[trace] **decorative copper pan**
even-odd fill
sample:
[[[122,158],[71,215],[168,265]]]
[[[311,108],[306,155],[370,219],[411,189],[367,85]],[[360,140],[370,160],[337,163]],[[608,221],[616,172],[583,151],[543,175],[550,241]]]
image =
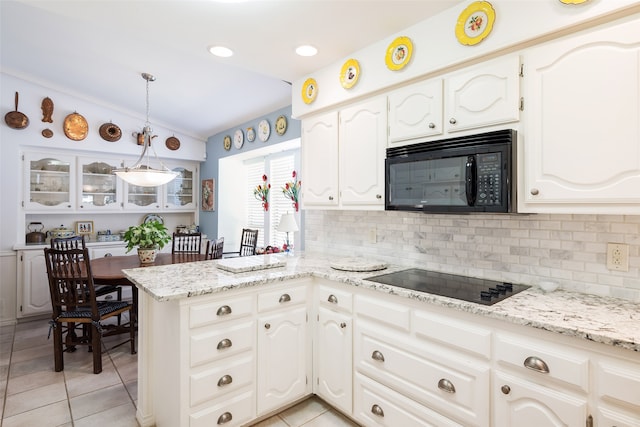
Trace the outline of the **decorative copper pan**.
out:
[[[180,147],[180,143],[179,139],[174,136],[167,138],[166,143],[165,143],[167,148],[171,150],[178,150]]]
[[[83,116],[76,112],[70,114],[65,118],[63,127],[65,135],[70,139],[75,141],[79,141],[85,139],[88,133],[88,124],[86,120]]]
[[[11,128],[16,129],[24,129],[29,125],[29,121],[28,117],[24,114],[18,111],[18,105],[19,95],[16,90],[15,97],[15,111],[8,112],[5,116],[5,121],[7,125]]]
[[[113,142],[117,141],[121,138],[122,134],[121,129],[116,125],[112,123],[105,123],[99,127],[99,132],[100,136],[105,140],[109,142]]]

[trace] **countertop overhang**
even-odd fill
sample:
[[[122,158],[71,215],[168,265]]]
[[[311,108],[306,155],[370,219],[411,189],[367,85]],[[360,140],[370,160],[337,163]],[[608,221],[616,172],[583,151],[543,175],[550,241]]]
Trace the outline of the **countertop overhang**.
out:
[[[217,268],[218,260],[122,270],[126,277],[155,300],[160,302],[278,283],[286,280],[309,277],[316,277],[350,285],[408,298],[426,303],[462,311],[604,344],[640,352],[640,304],[627,300],[559,290],[545,295],[538,287],[532,287],[493,305],[486,306],[445,297],[377,283],[365,279],[374,276],[376,272],[356,272],[335,270],[329,266],[339,258],[320,254],[305,253],[291,257],[283,255],[258,255],[262,257],[284,257],[287,266],[277,268],[261,269],[235,274]],[[390,264],[385,272],[399,271],[410,267]]]

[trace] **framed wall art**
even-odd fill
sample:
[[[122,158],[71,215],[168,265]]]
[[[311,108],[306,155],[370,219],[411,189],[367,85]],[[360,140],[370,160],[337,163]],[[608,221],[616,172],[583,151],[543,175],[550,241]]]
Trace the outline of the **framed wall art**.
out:
[[[214,179],[203,179],[202,182],[202,189],[201,193],[202,197],[201,204],[201,211],[214,211],[214,200],[215,202],[214,189],[215,191]]]
[[[94,226],[93,221],[77,221],[75,224],[75,230],[76,234],[81,235],[86,235],[93,234]]]

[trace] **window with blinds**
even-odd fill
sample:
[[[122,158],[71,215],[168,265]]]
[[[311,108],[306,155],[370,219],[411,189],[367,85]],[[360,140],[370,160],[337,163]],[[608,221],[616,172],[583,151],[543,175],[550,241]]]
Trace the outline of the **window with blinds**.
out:
[[[258,247],[265,247],[269,245],[281,247],[287,240],[287,233],[277,231],[281,216],[286,213],[296,213],[292,201],[284,196],[282,189],[287,182],[293,181],[292,173],[296,168],[296,158],[297,150],[292,150],[245,162],[245,172],[248,179],[247,204],[247,223],[249,227],[259,230]],[[265,173],[271,186],[269,196],[269,210],[265,212],[261,202],[254,195],[254,190],[259,184],[263,184],[262,177]],[[294,233],[289,232],[289,242],[295,246]]]

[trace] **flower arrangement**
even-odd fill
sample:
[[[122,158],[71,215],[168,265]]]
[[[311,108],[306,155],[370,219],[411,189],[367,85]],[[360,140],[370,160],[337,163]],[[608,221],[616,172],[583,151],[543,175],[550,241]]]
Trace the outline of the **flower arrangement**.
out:
[[[262,205],[265,211],[268,211],[269,207],[269,193],[271,185],[267,183],[268,177],[263,174],[262,179],[264,184],[259,184],[254,190],[254,197],[258,200],[262,202]]]
[[[171,239],[167,229],[160,221],[151,221],[135,226],[130,226],[123,237],[126,244],[127,253],[137,246],[141,249],[162,249]]]
[[[299,192],[301,185],[301,181],[296,180],[297,175],[295,169],[292,174],[293,181],[285,183],[285,187],[282,187],[282,191],[285,197],[290,198],[293,202],[293,206],[298,213],[299,207]]]

